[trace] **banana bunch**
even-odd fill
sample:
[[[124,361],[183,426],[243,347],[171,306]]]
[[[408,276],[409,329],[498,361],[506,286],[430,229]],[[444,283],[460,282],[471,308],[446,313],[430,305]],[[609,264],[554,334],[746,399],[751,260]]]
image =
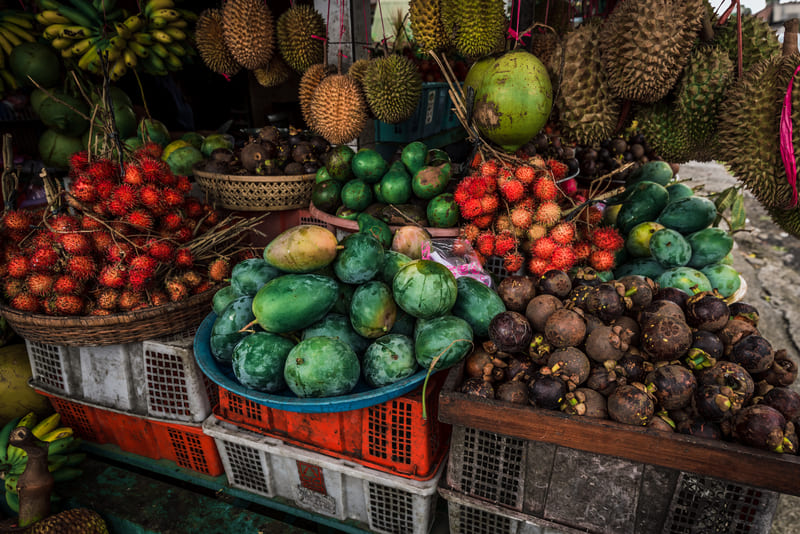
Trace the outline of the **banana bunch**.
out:
[[[27,454],[24,450],[9,444],[9,438],[13,429],[22,426],[29,428],[33,434],[41,441],[48,443],[48,468],[51,472],[56,482],[70,480],[81,475],[83,471],[77,467],[87,456],[83,453],[75,452],[81,441],[73,436],[73,430],[68,427],[59,427],[60,421],[60,415],[56,413],[38,422],[35,413],[31,412],[21,418],[15,419],[7,423],[0,431],[0,478],[3,482],[6,502],[13,511],[18,512],[19,503],[18,498],[17,483],[27,464]]]
[[[38,0],[43,10],[36,18],[45,26],[43,35],[64,57],[77,59],[79,68],[101,75],[101,55],[107,59],[110,77],[113,82],[125,75],[128,69],[139,68],[151,74],[164,75],[169,71],[182,69],[182,58],[194,52],[188,43],[189,35],[185,29],[198,17],[190,11],[174,8],[174,0],[148,0],[141,13],[130,15],[124,10],[114,8],[115,0],[67,0],[70,5],[61,4],[56,0]]]
[[[32,17],[26,13],[17,11],[2,11],[0,15],[0,98],[7,90],[12,91],[18,88],[19,84],[8,68],[8,59],[13,49],[24,42],[35,42],[37,37],[34,31]]]

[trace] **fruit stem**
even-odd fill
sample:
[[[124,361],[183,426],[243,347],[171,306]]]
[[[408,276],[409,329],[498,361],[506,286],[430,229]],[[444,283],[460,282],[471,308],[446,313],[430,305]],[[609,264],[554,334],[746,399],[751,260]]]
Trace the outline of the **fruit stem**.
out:
[[[630,288],[624,293],[625,298],[626,297],[630,297],[637,293],[638,289],[636,286],[634,286]]]

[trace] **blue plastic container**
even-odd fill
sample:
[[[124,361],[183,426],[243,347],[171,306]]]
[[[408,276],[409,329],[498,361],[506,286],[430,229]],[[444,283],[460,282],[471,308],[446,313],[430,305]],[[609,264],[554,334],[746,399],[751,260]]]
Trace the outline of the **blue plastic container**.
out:
[[[375,134],[377,142],[409,143],[438,133],[444,129],[446,117],[443,112],[441,97],[442,91],[447,97],[447,83],[427,82],[422,84],[422,90],[418,104],[412,117],[400,123],[390,124],[375,120]]]

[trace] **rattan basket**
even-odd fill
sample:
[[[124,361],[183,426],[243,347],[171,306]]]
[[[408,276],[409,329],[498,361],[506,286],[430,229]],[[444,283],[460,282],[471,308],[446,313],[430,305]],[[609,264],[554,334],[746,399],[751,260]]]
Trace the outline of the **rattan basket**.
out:
[[[56,345],[77,346],[99,346],[129,343],[171,335],[196,328],[211,309],[211,304],[216,288],[181,301],[134,311],[103,316],[51,316],[26,313],[0,304],[0,313],[20,336],[28,340]]]
[[[209,197],[209,201],[215,203],[222,208],[239,211],[278,211],[305,208],[309,205],[316,174],[267,176],[236,175],[220,174],[203,170],[204,162],[194,165],[193,171],[195,179],[200,187]]]

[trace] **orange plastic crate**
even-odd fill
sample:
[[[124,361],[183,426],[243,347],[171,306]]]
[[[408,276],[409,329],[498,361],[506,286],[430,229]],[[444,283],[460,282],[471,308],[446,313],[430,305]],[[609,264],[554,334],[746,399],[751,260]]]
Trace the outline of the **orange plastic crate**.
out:
[[[438,400],[447,372],[438,372],[430,378],[426,393],[427,420],[422,418],[422,387],[395,399],[373,406],[344,412],[324,413],[299,413],[280,410],[259,404],[220,387],[219,392],[219,404],[213,411],[217,417],[242,428],[277,438],[290,444],[344,459],[348,459],[368,467],[417,480],[427,480],[435,475],[448,450],[451,427],[438,421]]]
[[[49,399],[54,408],[61,416],[62,426],[72,427],[75,435],[87,441],[98,444],[109,444],[118,446],[121,450],[156,460],[164,459],[172,461],[181,467],[212,476],[223,475],[224,469],[214,439],[204,434],[200,424],[180,424],[132,415],[112,409],[98,407],[91,404],[68,399],[41,389],[34,384],[34,389]]]

